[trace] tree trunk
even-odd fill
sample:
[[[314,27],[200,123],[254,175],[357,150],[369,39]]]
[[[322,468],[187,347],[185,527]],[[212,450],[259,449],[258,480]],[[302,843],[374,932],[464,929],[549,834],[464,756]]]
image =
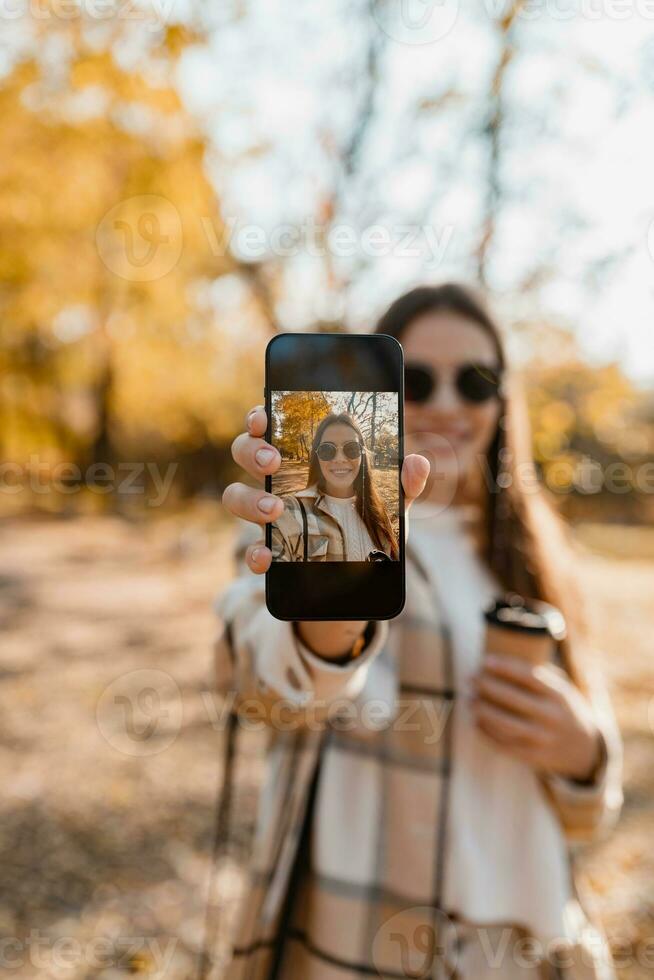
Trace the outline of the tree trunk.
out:
[[[109,358],[104,363],[100,377],[94,388],[94,397],[96,408],[97,426],[95,435],[89,451],[90,460],[91,464],[100,463],[110,463],[113,456],[113,449],[110,434],[110,420],[111,416],[110,403],[113,386],[113,371]]]
[[[377,392],[373,393],[372,404],[371,426],[370,443],[370,447],[373,454],[376,452],[376,423],[377,401]]]

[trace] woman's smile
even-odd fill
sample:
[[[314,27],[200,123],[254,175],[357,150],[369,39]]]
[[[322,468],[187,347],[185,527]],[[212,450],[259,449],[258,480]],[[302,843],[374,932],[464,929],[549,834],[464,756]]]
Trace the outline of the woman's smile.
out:
[[[340,422],[328,424],[322,433],[322,441],[332,443],[336,448],[336,453],[334,458],[328,461],[319,459],[319,464],[327,494],[340,497],[348,497],[355,492],[354,485],[361,467],[361,456],[352,461],[345,455],[344,446],[352,441],[356,435],[350,425]]]

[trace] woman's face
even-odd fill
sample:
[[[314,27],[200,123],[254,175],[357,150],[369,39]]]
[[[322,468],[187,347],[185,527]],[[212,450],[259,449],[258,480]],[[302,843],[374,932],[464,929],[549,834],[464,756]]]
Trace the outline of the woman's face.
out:
[[[353,441],[359,441],[357,433],[349,425],[340,423],[330,424],[324,429],[319,443],[331,442],[338,448],[334,460],[326,461],[318,460],[321,472],[327,489],[327,493],[334,496],[345,496],[354,494],[353,485],[361,465],[361,458],[350,459],[345,456],[343,449],[345,443]]]
[[[454,479],[459,485],[474,474],[494,438],[500,414],[500,403],[498,397],[479,403],[467,401],[456,388],[457,373],[460,368],[469,364],[497,367],[497,355],[493,338],[473,321],[454,313],[439,312],[425,314],[415,319],[401,337],[406,364],[419,364],[431,369],[437,382],[427,402],[421,403],[406,402],[405,412],[407,452],[421,452],[429,457],[433,467],[430,484],[438,496],[438,487],[434,485],[439,479],[451,486]]]

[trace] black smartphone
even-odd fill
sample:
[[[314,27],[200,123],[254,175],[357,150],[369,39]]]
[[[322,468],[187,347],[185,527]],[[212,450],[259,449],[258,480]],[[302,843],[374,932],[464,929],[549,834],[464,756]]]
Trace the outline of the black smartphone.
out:
[[[275,522],[266,525],[266,543],[274,555],[266,579],[266,603],[271,613],[280,620],[379,620],[397,617],[405,603],[405,539],[404,500],[401,479],[403,456],[404,373],[402,348],[395,338],[378,334],[365,335],[286,333],[271,339],[266,350],[265,404],[268,420],[267,440],[279,450],[282,462],[278,472],[266,478],[266,490],[284,499],[284,512]]]

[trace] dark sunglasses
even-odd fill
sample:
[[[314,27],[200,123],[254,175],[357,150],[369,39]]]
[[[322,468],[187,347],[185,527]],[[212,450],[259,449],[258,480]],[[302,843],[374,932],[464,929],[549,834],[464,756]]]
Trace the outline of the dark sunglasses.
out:
[[[332,461],[336,458],[338,447],[333,442],[323,442],[316,448],[316,454],[320,460],[325,462]],[[361,457],[362,453],[362,448],[359,442],[355,440],[351,440],[344,443],[342,447],[345,457],[350,460],[354,460]]]
[[[468,363],[458,367],[455,378],[456,388],[461,398],[468,402],[479,404],[500,396],[502,373],[500,369],[481,364]],[[439,376],[431,367],[415,363],[405,365],[405,400],[419,405],[427,402],[439,385]]]

